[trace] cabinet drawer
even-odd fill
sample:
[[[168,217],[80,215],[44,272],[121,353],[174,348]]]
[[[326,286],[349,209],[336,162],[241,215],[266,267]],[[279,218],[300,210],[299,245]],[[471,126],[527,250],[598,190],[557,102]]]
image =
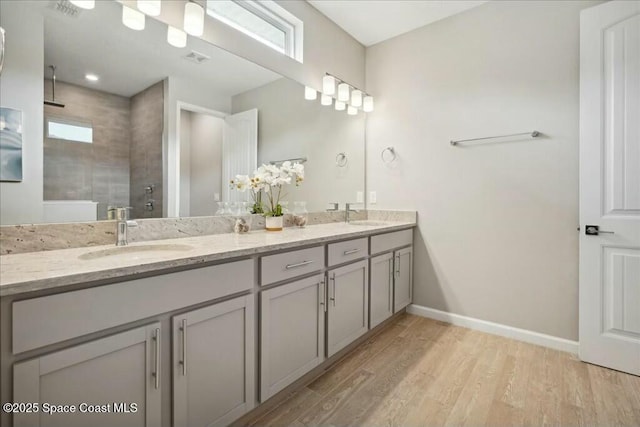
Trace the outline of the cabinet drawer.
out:
[[[261,285],[266,285],[274,283],[321,270],[324,266],[324,246],[316,247],[267,256],[261,258]]]
[[[254,260],[244,260],[235,262],[139,279],[108,285],[15,302],[12,306],[13,332],[13,346],[12,350],[14,354],[128,323],[199,303],[252,289],[254,280]]]
[[[409,229],[395,232],[377,235],[371,237],[371,255],[388,251],[405,246],[411,245],[413,241],[413,229]]]
[[[350,261],[360,259],[368,255],[368,244],[366,236],[365,238],[351,240],[343,242],[328,244],[328,265],[332,266],[344,263]]]

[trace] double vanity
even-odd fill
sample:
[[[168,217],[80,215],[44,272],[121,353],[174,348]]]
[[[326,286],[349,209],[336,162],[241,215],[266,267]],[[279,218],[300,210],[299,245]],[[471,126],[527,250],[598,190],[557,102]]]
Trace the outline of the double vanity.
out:
[[[3,414],[2,425],[183,426],[227,426],[273,397],[272,402],[323,371],[412,301],[412,253],[414,220],[316,224],[300,229],[290,227],[279,233],[257,231],[241,235],[233,233],[135,243],[125,247],[97,246],[3,256],[0,263],[2,318],[2,402],[38,404],[38,412]]]

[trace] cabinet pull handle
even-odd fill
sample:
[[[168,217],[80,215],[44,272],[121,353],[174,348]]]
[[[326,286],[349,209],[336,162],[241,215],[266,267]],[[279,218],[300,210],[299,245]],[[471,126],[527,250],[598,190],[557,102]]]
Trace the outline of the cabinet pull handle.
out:
[[[343,252],[343,254],[344,256],[356,253],[360,251],[361,250],[357,248],[355,249],[347,250]]]
[[[396,258],[397,258],[397,261],[396,274],[399,278],[400,276],[400,262],[401,258],[399,254]]]
[[[291,269],[308,265],[314,262],[313,260],[308,260],[310,261],[304,261],[299,263],[293,264],[289,264],[285,266],[285,269]]]
[[[155,353],[154,362],[155,364],[153,373],[155,389],[159,389],[160,383],[160,328],[156,328],[154,334],[153,339],[155,343]]]
[[[323,278],[319,285],[322,290],[322,295],[320,298],[320,305],[323,306],[323,311],[326,312],[327,310],[326,292],[327,294],[326,286],[326,281],[324,277]]]
[[[329,279],[332,281],[333,285],[333,297],[329,298],[332,300],[334,308],[336,305],[336,286],[335,277],[335,273],[333,273],[331,278]]]
[[[394,276],[393,257],[392,257],[388,259],[389,263],[389,292],[388,305],[388,309],[391,313],[392,309],[393,287]]]
[[[182,372],[183,376],[186,376],[187,363],[186,362],[187,335],[187,319],[183,319],[182,322],[182,327],[181,325],[180,330],[182,333],[182,358],[179,363],[182,365]]]

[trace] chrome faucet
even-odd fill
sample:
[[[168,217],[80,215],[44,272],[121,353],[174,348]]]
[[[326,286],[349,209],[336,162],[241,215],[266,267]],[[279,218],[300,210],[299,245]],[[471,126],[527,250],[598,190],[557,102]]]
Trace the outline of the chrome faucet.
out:
[[[333,203],[328,203],[334,207],[332,208],[326,209],[327,212],[338,211],[339,209],[339,203],[331,202]]]
[[[346,203],[345,206],[345,222],[348,223],[349,223],[350,219],[350,212],[358,213],[360,211],[353,209],[351,209],[351,205],[354,203]]]
[[[124,207],[120,207],[115,209],[116,217],[117,221],[116,240],[116,246],[124,246],[128,245],[127,236],[129,227],[137,227],[137,222],[128,219],[128,212],[131,208]]]

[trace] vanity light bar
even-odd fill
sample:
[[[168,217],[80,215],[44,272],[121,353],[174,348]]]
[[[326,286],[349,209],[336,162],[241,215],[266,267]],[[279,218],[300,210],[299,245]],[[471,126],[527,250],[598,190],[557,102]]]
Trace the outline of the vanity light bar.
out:
[[[334,94],[336,98],[335,107],[336,111],[343,111],[346,109],[348,115],[356,115],[359,108],[364,112],[372,112],[374,108],[373,96],[365,92],[353,85],[327,72],[321,81],[323,82],[321,94],[321,104],[325,106],[333,105]],[[305,86],[305,99],[310,100],[315,100],[317,92],[309,86]]]

